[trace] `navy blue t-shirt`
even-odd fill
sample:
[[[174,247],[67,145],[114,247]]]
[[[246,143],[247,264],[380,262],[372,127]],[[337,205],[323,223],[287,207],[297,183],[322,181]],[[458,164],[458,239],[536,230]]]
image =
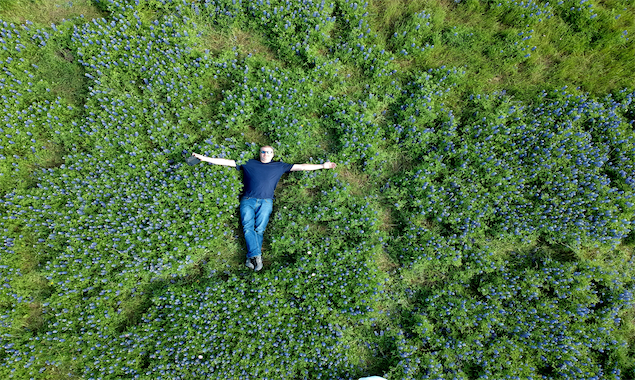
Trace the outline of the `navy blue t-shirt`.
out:
[[[263,163],[259,160],[251,159],[243,165],[237,165],[235,169],[243,171],[243,197],[261,198],[268,199],[273,199],[274,195],[274,191],[279,180],[283,174],[290,172],[293,165],[278,161],[272,161],[268,163]]]

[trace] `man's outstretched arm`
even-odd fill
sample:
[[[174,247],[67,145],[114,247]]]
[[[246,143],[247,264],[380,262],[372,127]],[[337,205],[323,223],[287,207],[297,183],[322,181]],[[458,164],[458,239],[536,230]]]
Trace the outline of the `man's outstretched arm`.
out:
[[[309,171],[323,169],[332,169],[336,167],[336,164],[331,162],[326,162],[323,164],[294,164],[292,168],[291,167],[291,171]]]
[[[205,156],[200,154],[194,153],[192,153],[193,156],[201,160],[202,161],[207,162],[218,165],[236,167],[236,162],[233,160],[226,159],[220,158],[213,158]]]

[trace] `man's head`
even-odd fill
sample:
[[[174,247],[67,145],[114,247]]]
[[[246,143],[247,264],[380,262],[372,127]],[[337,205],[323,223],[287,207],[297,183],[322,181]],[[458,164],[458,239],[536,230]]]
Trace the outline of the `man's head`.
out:
[[[260,148],[259,155],[260,161],[263,163],[267,163],[271,162],[273,157],[274,157],[274,152],[272,147],[270,146],[264,146]]]

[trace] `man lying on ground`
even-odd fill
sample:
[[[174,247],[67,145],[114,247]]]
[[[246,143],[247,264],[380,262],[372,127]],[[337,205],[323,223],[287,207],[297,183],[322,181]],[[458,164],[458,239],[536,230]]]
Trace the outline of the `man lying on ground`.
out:
[[[211,158],[195,153],[191,154],[202,161],[218,165],[234,167],[243,171],[243,191],[240,203],[240,216],[247,248],[247,255],[246,266],[257,271],[262,270],[262,263],[261,250],[264,232],[272,211],[274,191],[282,175],[291,171],[306,171],[336,168],[336,163],[326,162],[322,164],[290,164],[279,161],[272,161],[274,154],[272,146],[264,146],[260,148],[259,160],[251,159],[243,165],[237,165],[234,160],[219,158]]]

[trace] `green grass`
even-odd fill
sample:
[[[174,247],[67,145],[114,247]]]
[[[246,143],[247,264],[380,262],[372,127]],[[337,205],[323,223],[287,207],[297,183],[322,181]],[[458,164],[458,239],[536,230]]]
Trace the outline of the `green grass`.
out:
[[[49,27],[52,23],[56,24],[60,23],[64,20],[70,20],[77,17],[82,17],[86,20],[91,20],[94,18],[101,18],[107,15],[102,12],[89,0],[77,0],[73,1],[65,0],[4,0],[0,2],[0,10],[2,19],[7,22],[18,24],[22,24],[28,21],[32,22],[35,27]]]
[[[527,43],[537,48],[528,59],[521,59],[509,47],[526,28],[519,24],[520,15],[496,11],[488,1],[383,0],[371,2],[370,11],[372,28],[378,33],[377,42],[389,47],[392,34],[401,27],[408,15],[423,9],[432,14],[430,31],[422,38],[436,47],[415,58],[397,58],[397,65],[413,74],[436,67],[464,67],[467,73],[445,101],[456,114],[463,116],[461,109],[470,93],[489,93],[504,90],[516,99],[531,101],[542,91],[565,86],[600,96],[634,84],[635,45],[621,36],[624,29],[635,35],[635,10],[630,1],[608,0],[596,5],[602,21],[596,32],[582,20],[557,16],[531,27],[533,36]],[[385,171],[373,178],[356,166],[339,166],[337,173],[349,189],[345,194],[358,201],[369,195],[378,195],[378,230],[391,238],[374,256],[378,267],[389,276],[385,288],[396,298],[382,300],[381,309],[399,317],[392,319],[385,316],[378,317],[377,328],[366,324],[347,330],[343,340],[352,346],[350,353],[357,363],[377,373],[397,364],[393,356],[395,334],[388,334],[382,339],[375,339],[375,330],[414,325],[409,313],[425,300],[431,288],[441,288],[461,261],[440,268],[422,261],[409,268],[401,268],[398,249],[391,250],[389,245],[406,241],[405,229],[411,225],[438,232],[444,227],[428,219],[410,220],[405,211],[393,206],[394,202],[383,195],[380,188],[394,177],[418,167],[419,163],[407,152],[394,149],[397,145],[379,141]],[[67,40],[50,40],[46,49],[39,49],[32,61],[40,67],[39,78],[51,91],[52,95],[81,110],[88,88],[84,72]],[[203,55],[207,49],[212,57],[236,56],[239,60],[249,55],[266,67],[285,67],[285,61],[260,32],[235,27],[221,31],[209,26],[200,37],[194,50]],[[508,260],[513,263],[522,253],[563,262],[604,259],[627,263],[633,251],[633,237],[616,251],[588,249],[576,250],[562,244],[551,244],[536,238],[537,242],[523,246],[504,240],[477,241],[492,251],[496,260]],[[62,1],[17,1],[0,1],[0,17],[7,22],[22,23],[28,20],[40,27],[85,15],[77,23],[105,15],[89,1],[66,2]],[[196,286],[206,270],[222,276],[244,272],[244,242],[235,212],[230,223],[226,223],[227,237],[223,245],[194,253],[197,263],[185,269],[184,284]],[[21,263],[25,276],[19,286],[22,293],[35,296],[33,302],[24,305],[23,317],[15,322],[19,327],[35,331],[44,325],[41,303],[53,289],[38,272],[38,261],[29,254],[25,245]],[[321,89],[334,95],[361,99],[369,79],[355,63],[339,63],[337,79],[326,79]],[[274,215],[281,214],[284,207],[315,200],[317,190],[299,187],[302,180],[293,177],[282,180],[275,194],[279,198]],[[122,331],[139,323],[150,302],[148,294],[132,296],[123,303]],[[265,145],[270,137],[257,127],[268,122],[254,117],[226,135],[244,141]],[[632,310],[625,310],[620,315],[624,322],[619,334],[629,342],[629,347],[615,354],[624,367],[634,368],[626,362],[634,356],[635,330],[633,326],[635,315]],[[320,124],[315,142],[317,152],[321,150],[334,155],[341,149],[336,127]],[[65,150],[62,144],[50,143],[47,155],[22,173],[32,172],[36,167],[56,167],[64,163]],[[209,116],[212,120],[223,90],[230,88],[231,82],[206,78],[204,84],[215,95],[209,99]],[[275,245],[266,236],[264,246],[266,267],[289,263],[289,255],[282,249],[274,253]],[[6,193],[19,186],[33,186],[37,180],[26,175],[1,184],[0,191]],[[378,125],[389,128],[390,116],[381,114],[391,106],[379,103],[370,112],[377,112]],[[148,7],[139,12],[144,21],[155,19],[162,12]],[[288,226],[274,220],[267,233],[272,235]],[[380,342],[373,350],[357,343],[366,341]],[[311,224],[311,231],[328,232],[321,224]],[[318,123],[320,118],[317,111],[308,118]],[[54,367],[55,376],[63,378],[63,371]],[[149,293],[161,284],[157,283],[143,290]],[[409,290],[416,294],[411,297],[405,295]],[[619,8],[622,16],[615,20]]]
[[[70,104],[77,107],[83,105],[84,100],[87,93],[87,84],[83,69],[77,61],[78,57],[68,47],[65,41],[56,41],[47,45],[46,49],[40,49],[39,54],[33,57],[33,63],[39,66],[40,81],[47,83],[51,92],[54,97],[59,97],[65,100]]]
[[[470,0],[457,3],[452,1],[395,1],[372,1],[371,12],[374,27],[381,35],[380,39],[387,41],[406,16],[413,12],[424,10],[433,15],[431,20],[432,28],[426,39],[436,46],[422,58],[405,60],[407,68],[414,71],[445,66],[466,67],[467,79],[449,102],[459,103],[464,94],[477,93],[490,93],[503,90],[517,99],[528,100],[541,91],[566,86],[596,95],[618,91],[635,83],[632,69],[635,65],[635,42],[625,38],[635,34],[635,9],[631,2],[609,1],[595,5],[599,20],[593,22],[556,15],[528,28],[519,23],[520,16],[501,12],[494,7],[497,2]],[[531,29],[533,37],[525,43],[536,48],[528,59],[521,62],[508,52],[501,53],[517,35]]]
[[[436,46],[423,58],[402,61],[406,68],[415,71],[425,68],[445,66],[466,67],[469,77],[450,102],[459,102],[468,93],[488,93],[503,90],[521,100],[528,100],[539,91],[566,86],[596,95],[614,92],[625,87],[632,87],[634,82],[632,67],[635,67],[635,45],[632,39],[627,41],[622,32],[627,31],[626,37],[635,35],[635,9],[631,2],[615,0],[602,2],[596,5],[601,22],[586,26],[583,21],[556,16],[535,25],[533,36],[529,43],[537,48],[526,62],[520,63],[500,53],[500,48],[508,45],[505,41],[514,37],[525,28],[517,26],[517,16],[494,11],[493,2],[470,0],[461,2],[420,0],[379,0],[370,3],[371,26],[378,34],[378,41],[386,43],[408,14],[424,10],[432,14],[432,29],[426,39]],[[82,16],[86,20],[104,17],[104,13],[90,1],[23,1],[3,1],[0,5],[1,18],[5,21],[18,24],[30,20],[37,28]],[[49,49],[38,61],[46,64],[45,71],[53,86],[54,93],[78,105],[85,89],[79,66],[72,64],[76,58],[62,43]],[[241,56],[249,54],[257,55],[270,62],[275,60],[275,54],[257,32],[234,29],[229,33],[210,29],[203,39],[203,44],[213,55],[235,46]],[[141,14],[142,18],[153,19],[157,13],[149,9]]]
[[[77,55],[73,48],[68,34],[53,33],[53,38],[48,39],[46,46],[31,50],[32,55],[29,64],[37,65],[36,75],[30,80],[38,87],[38,93],[32,92],[35,101],[48,101],[53,102],[59,99],[73,109],[67,113],[71,115],[83,112],[84,101],[88,92],[88,83]],[[72,1],[5,1],[0,4],[0,19],[9,24],[20,25],[25,25],[30,28],[50,28],[51,24],[62,24],[64,20],[71,20],[77,24],[82,24],[91,19],[106,16],[88,0]],[[35,185],[36,180],[32,173],[40,168],[48,168],[57,167],[64,163],[65,148],[61,142],[54,139],[52,130],[34,131],[36,138],[45,148],[33,157],[28,150],[19,154],[27,159],[18,161],[19,170],[3,176],[0,182],[0,191],[7,192],[15,188],[27,188]],[[72,25],[67,23],[59,28],[68,28]]]

